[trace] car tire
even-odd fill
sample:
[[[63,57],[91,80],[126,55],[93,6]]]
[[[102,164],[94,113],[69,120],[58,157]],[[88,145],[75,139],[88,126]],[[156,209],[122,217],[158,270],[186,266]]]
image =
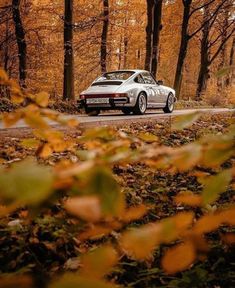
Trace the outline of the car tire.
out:
[[[122,111],[125,115],[127,115],[131,114],[132,110],[129,108],[123,108]]]
[[[138,97],[134,108],[133,111],[134,114],[137,115],[143,115],[145,112],[147,108],[147,98],[145,94],[146,93],[141,92]]]
[[[89,108],[85,108],[85,111],[87,115],[92,116],[98,116],[100,114],[100,110],[98,109]]]
[[[166,105],[163,109],[164,113],[172,113],[174,109],[174,104],[175,100],[174,102],[174,97],[172,93],[171,92],[168,96],[167,100]]]

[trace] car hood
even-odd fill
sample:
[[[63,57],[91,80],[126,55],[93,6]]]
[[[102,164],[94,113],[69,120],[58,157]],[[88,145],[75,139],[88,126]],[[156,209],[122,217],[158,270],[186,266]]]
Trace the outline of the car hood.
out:
[[[83,94],[93,94],[108,93],[106,94],[111,93],[116,93],[120,86],[114,85],[97,85],[95,86],[90,86],[87,90],[83,91],[82,95]]]

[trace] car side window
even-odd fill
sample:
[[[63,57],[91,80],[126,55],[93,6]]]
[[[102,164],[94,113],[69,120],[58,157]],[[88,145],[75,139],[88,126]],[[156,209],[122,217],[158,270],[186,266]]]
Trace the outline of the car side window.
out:
[[[150,75],[152,74],[145,72],[147,73],[142,73],[142,74],[145,84],[153,84],[153,85],[157,83],[155,82],[154,78]]]
[[[136,83],[143,84],[145,83],[141,75],[139,73],[138,77],[137,75],[134,80]]]

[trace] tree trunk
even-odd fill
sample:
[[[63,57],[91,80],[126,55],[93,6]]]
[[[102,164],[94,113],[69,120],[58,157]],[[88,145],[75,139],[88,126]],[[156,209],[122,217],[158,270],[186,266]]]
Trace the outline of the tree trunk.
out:
[[[122,69],[121,68],[122,58],[122,46],[123,42],[122,44],[123,39],[122,41],[122,36],[121,34],[119,45],[118,61],[118,70]]]
[[[20,6],[21,0],[12,0],[12,8],[13,18],[15,29],[15,34],[18,48],[19,68],[19,79],[21,87],[25,88],[26,86],[27,66],[27,47],[25,37],[25,33],[23,25],[21,18],[20,10]]]
[[[127,59],[128,45],[128,40],[127,36],[124,36],[124,65],[123,63],[124,69],[127,69]]]
[[[197,84],[196,98],[197,100],[201,100],[201,98],[207,87],[207,81],[209,78],[209,68],[210,64],[209,53],[209,42],[210,22],[206,20],[208,19],[209,13],[208,7],[206,7],[204,13],[203,20],[205,24],[202,30],[201,50],[200,53],[200,66]]]
[[[145,69],[149,71],[151,70],[152,54],[152,47],[153,29],[153,20],[154,4],[154,0],[147,0],[147,17],[146,36],[146,50],[145,65]]]
[[[178,99],[180,98],[180,94],[182,81],[183,75],[183,70],[184,62],[186,57],[188,45],[189,38],[188,33],[188,28],[190,15],[190,11],[192,0],[187,0],[189,1],[183,1],[184,7],[183,18],[181,32],[181,36],[180,47],[177,64],[174,83],[174,88],[176,92]]]
[[[6,22],[5,31],[5,37],[6,41],[4,53],[4,69],[7,73],[8,72],[8,68],[9,54],[9,47],[8,43],[9,41],[8,42],[9,34],[9,21],[7,18]]]
[[[159,46],[160,32],[162,28],[161,20],[162,16],[162,4],[163,0],[155,0],[154,11],[154,22],[153,35],[152,58],[151,71],[154,77],[156,78],[157,69],[158,65],[158,50]]]
[[[74,64],[73,43],[73,0],[65,0],[64,5],[64,77],[63,96],[63,100],[72,100],[75,98],[74,95]]]
[[[231,71],[228,76],[226,80],[226,85],[227,87],[231,85],[232,85],[232,83],[234,79],[235,75],[234,76],[235,72],[234,74],[235,71],[234,66],[235,62],[234,64],[234,58],[235,42],[235,38],[234,36],[232,43],[231,49],[230,52],[229,61],[229,65],[231,69]]]
[[[101,72],[103,73],[107,71],[107,39],[108,35],[109,19],[109,0],[103,0],[103,18],[104,16],[103,22],[103,26],[101,38]]]
[[[227,30],[228,25],[229,13],[228,9],[226,9],[224,14],[223,27],[223,32],[221,38],[221,44],[225,42],[226,42],[227,34],[228,31]],[[226,44],[224,44],[221,49],[220,56],[220,61],[218,66],[218,70],[222,69],[227,65],[226,48]],[[217,89],[220,94],[224,92],[224,87],[226,84],[226,78],[223,76],[217,78]]]

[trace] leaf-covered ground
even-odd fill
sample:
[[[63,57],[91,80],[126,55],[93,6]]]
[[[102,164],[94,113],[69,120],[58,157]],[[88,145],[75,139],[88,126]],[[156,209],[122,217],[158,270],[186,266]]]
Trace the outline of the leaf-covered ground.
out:
[[[0,276],[9,273],[21,274],[33,272],[36,287],[45,287],[49,279],[57,273],[70,270],[75,271],[81,266],[76,256],[87,251],[89,248],[97,245],[97,241],[90,241],[81,244],[75,237],[81,228],[74,219],[67,215],[59,204],[44,209],[39,215],[35,217],[35,211],[30,211],[23,209],[6,218],[0,219]],[[137,262],[124,257],[116,268],[111,277],[126,287],[235,287],[235,250],[218,240],[218,233],[222,234],[227,231],[227,227],[222,227],[218,232],[207,235],[213,247],[208,256],[207,260],[203,259],[186,271],[173,276],[168,276],[161,270],[160,259],[165,247],[161,246],[147,262]],[[129,225],[135,226],[167,217],[187,208],[181,206],[173,201],[174,196],[179,192],[188,190],[199,193],[201,186],[192,172],[172,174],[151,169],[142,164],[117,166],[113,169],[122,188],[125,193],[128,203],[135,204],[145,203],[152,207],[144,218]],[[118,129],[139,137],[147,142],[157,141],[161,144],[174,147],[191,142],[203,136],[211,133],[221,135],[226,132],[233,115],[216,115],[214,116],[204,116],[190,127],[178,132],[172,130],[170,121],[156,122],[120,127]],[[37,140],[29,134],[19,133],[5,134],[0,137],[0,163],[5,166],[24,158],[36,155]],[[73,162],[77,162],[81,156],[81,145],[78,140],[77,149],[73,152],[55,153],[43,162],[49,165],[53,165],[57,162],[66,159]],[[235,202],[235,192],[231,186],[210,209],[211,210],[225,202]],[[78,139],[83,132],[74,130],[66,134],[67,139]],[[209,169],[201,169],[201,172],[213,175],[214,171]],[[235,159],[231,159],[223,165],[229,168]],[[117,238],[120,234],[114,231],[109,238]],[[203,212],[198,208],[194,208],[197,216]],[[26,216],[32,212],[32,219]]]

